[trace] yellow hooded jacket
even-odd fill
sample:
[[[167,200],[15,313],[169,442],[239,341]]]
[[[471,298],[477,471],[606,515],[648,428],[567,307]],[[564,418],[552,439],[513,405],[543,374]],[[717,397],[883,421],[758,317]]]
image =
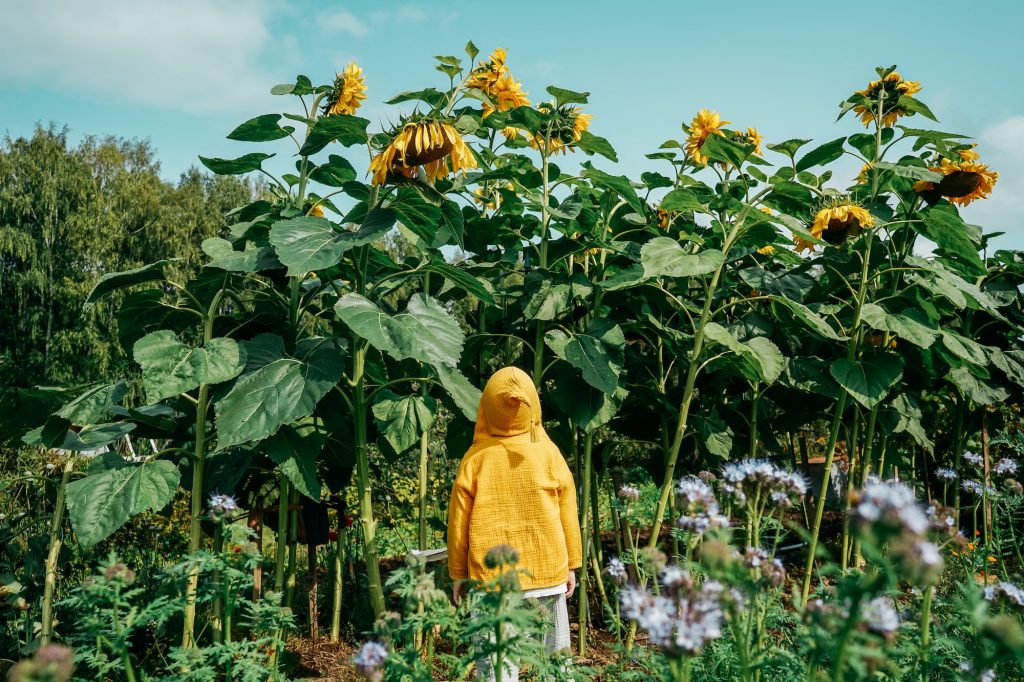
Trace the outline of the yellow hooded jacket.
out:
[[[490,378],[481,397],[472,445],[462,459],[450,498],[447,539],[449,575],[453,579],[488,580],[498,572],[485,567],[484,556],[493,547],[506,544],[517,550],[519,557],[517,568],[525,570],[520,582],[523,590],[553,587],[567,582],[569,571],[580,567],[582,559],[575,485],[570,471],[562,455],[542,427],[539,397],[530,377],[519,368],[505,367]]]

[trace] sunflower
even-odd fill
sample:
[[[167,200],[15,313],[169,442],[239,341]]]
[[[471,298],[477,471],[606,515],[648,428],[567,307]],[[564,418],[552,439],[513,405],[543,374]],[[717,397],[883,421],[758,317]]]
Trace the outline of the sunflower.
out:
[[[832,245],[839,245],[848,238],[857,236],[865,229],[872,227],[875,221],[869,212],[861,206],[844,199],[825,206],[818,211],[811,226],[809,231],[815,238],[823,240]],[[804,251],[813,249],[812,243],[799,237],[794,238],[798,251]]]
[[[571,146],[580,140],[584,131],[588,130],[593,115],[583,113],[579,107],[566,106],[556,107],[553,102],[539,104],[537,110],[552,117],[547,124],[546,134],[539,133],[534,136],[530,143],[531,147],[540,150],[546,139],[549,153],[567,153]]]
[[[766,256],[770,256],[774,255],[775,251],[775,247],[772,245],[766,245],[757,249],[757,253]]]
[[[703,166],[707,164],[708,157],[700,152],[705,141],[712,135],[725,135],[720,128],[731,122],[721,120],[718,112],[701,109],[692,121],[688,129],[689,136],[686,143],[685,148],[688,155],[696,164]]]
[[[323,110],[325,115],[352,114],[361,106],[362,100],[366,99],[366,87],[362,69],[354,62],[350,62],[343,72],[338,73],[333,87]]]
[[[393,172],[411,178],[416,176],[418,167],[423,166],[428,180],[435,181],[450,174],[477,167],[476,161],[469,147],[451,124],[434,119],[406,123],[384,150],[379,153],[371,160],[369,168],[373,175],[372,184],[384,184]],[[448,159],[452,162],[449,168]]]
[[[945,158],[941,159],[939,166],[929,169],[943,175],[943,179],[937,183],[924,180],[914,183],[914,189],[923,196],[929,204],[934,204],[942,197],[946,197],[952,203],[959,206],[966,206],[975,200],[987,198],[991,193],[997,181],[999,173],[988,170],[988,165],[974,162],[979,156],[971,149],[960,151],[961,161],[952,161]],[[965,153],[973,159],[969,160],[964,157]]]
[[[980,158],[980,154],[975,149],[976,145],[973,144],[968,147],[959,151],[958,154],[961,160],[971,162],[976,161]]]
[[[521,82],[513,78],[510,73],[505,73],[494,82],[490,87],[485,90],[494,104],[484,103],[483,108],[483,118],[487,117],[496,110],[505,111],[522,106],[528,106],[530,102],[526,93],[522,88]]]
[[[480,63],[473,71],[467,83],[467,87],[488,91],[501,77],[507,73],[507,68],[505,64],[507,57],[507,50],[503,48],[496,48],[491,54],[488,61]]]
[[[666,229],[670,226],[671,222],[671,218],[669,212],[665,210],[659,209],[657,211],[657,219],[658,227],[662,229]]]
[[[325,217],[324,212],[320,204],[315,204],[307,213],[308,216],[321,217]]]
[[[870,181],[871,175],[870,175],[872,167],[870,163],[864,163],[855,179],[855,182],[860,183],[867,183]]]
[[[772,209],[768,207],[764,206],[760,206],[762,207],[758,207],[758,210],[768,215],[774,215],[774,213]]]
[[[762,146],[763,139],[756,128],[748,127],[746,133],[739,133],[740,142],[741,141],[754,146],[753,154],[763,157]]]
[[[867,127],[873,121],[877,112],[877,100],[880,93],[884,91],[885,97],[883,104],[881,126],[890,127],[894,125],[898,117],[913,113],[898,105],[900,96],[912,96],[922,89],[920,82],[904,80],[898,72],[893,71],[879,80],[871,81],[865,89],[856,92],[871,101],[855,105],[853,109],[860,117],[863,124]]]

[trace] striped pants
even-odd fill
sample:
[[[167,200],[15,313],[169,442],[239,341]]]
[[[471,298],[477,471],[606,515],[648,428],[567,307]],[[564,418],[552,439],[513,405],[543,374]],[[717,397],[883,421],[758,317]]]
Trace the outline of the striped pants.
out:
[[[543,608],[547,618],[547,628],[544,638],[545,652],[552,653],[568,650],[571,646],[568,614],[566,598],[564,593],[556,595],[536,598],[531,600],[539,608]],[[493,657],[477,660],[477,680],[492,682],[496,680]],[[519,669],[517,663],[513,661],[505,660],[503,664],[502,682],[518,682],[519,676]]]

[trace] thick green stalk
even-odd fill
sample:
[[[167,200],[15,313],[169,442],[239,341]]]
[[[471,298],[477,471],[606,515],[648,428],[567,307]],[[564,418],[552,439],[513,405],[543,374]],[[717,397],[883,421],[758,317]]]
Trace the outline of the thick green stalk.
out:
[[[841,390],[836,402],[826,450],[826,455],[818,497],[815,506],[815,516],[809,544],[801,597],[801,607],[806,606],[809,594],[824,508],[827,497],[828,485],[842,418],[846,405],[848,394],[845,390]],[[859,340],[859,331],[863,306],[865,302],[873,236],[873,232],[868,232],[865,241],[865,248],[853,322],[849,331],[849,340],[847,348],[847,361],[853,361],[856,356]]]
[[[353,378],[355,382],[353,399],[354,419],[354,430],[357,462],[356,473],[359,502],[360,523],[363,534],[364,560],[367,574],[370,602],[376,618],[384,611],[384,598],[379,565],[379,558],[375,533],[376,527],[373,515],[372,496],[369,478],[368,449],[366,439],[367,404],[365,394],[365,379],[364,372],[367,349],[366,341],[359,339],[353,357]]]
[[[685,381],[684,390],[677,416],[676,427],[666,463],[666,468],[648,542],[649,547],[656,548],[668,501],[674,486],[675,469],[687,425],[696,379],[701,367],[700,359],[705,339],[705,328],[711,318],[714,295],[724,267],[724,262],[715,271],[709,284],[702,312],[694,336],[694,344]],[[732,234],[722,249],[727,254]]]
[[[287,540],[288,510],[290,496],[288,479],[284,475],[279,473],[280,482],[279,487],[277,522],[277,539],[275,551],[275,562],[274,589],[283,595],[285,586],[285,579]]]
[[[921,640],[919,655],[921,678],[922,682],[927,682],[929,679],[929,651],[931,616],[931,607],[934,590],[934,586],[928,586],[924,596],[920,622]]]
[[[195,447],[193,457],[193,477],[191,491],[190,528],[188,554],[191,555],[198,551],[202,540],[201,518],[203,499],[203,486],[207,445],[206,438],[206,424],[210,404],[209,387],[206,383],[200,385],[196,407],[195,438]],[[183,620],[182,647],[187,649],[195,645],[196,600],[199,580],[199,567],[190,569],[186,590],[186,601]],[[204,318],[204,346],[213,338],[213,325],[224,292],[222,288],[214,297]]]
[[[590,508],[593,432],[586,432],[584,442],[582,484],[582,496],[580,505],[582,522],[581,534],[582,540],[582,563],[578,582],[579,600],[578,612],[579,616],[578,647],[580,657],[586,657],[588,613],[588,581],[590,534],[590,516],[588,512]]]
[[[296,588],[297,566],[297,544],[299,493],[295,487],[291,485],[289,497],[288,532],[288,566],[285,587],[285,604],[290,610],[294,605],[294,596]]]
[[[53,632],[53,600],[56,584],[56,574],[57,562],[62,544],[62,527],[66,487],[74,467],[75,459],[73,453],[66,461],[59,486],[50,528],[49,547],[45,566],[44,593],[42,603],[40,645],[45,646],[50,643]]]
[[[224,623],[224,608],[222,575],[219,570],[214,573],[215,598],[212,605],[212,611],[210,621],[213,641],[216,645],[223,643]],[[223,525],[218,521],[214,533],[213,552],[219,555],[223,552],[224,534]]]
[[[425,429],[421,435],[418,472],[419,476],[418,487],[419,524],[418,531],[418,546],[420,550],[428,549],[427,517],[428,495],[429,431],[429,429]],[[425,398],[427,394],[427,387],[425,382],[421,388],[421,393]]]
[[[330,642],[338,642],[340,638],[341,613],[343,600],[343,590],[345,542],[346,529],[344,523],[344,516],[339,508],[337,516],[337,535],[333,568],[332,612]]]

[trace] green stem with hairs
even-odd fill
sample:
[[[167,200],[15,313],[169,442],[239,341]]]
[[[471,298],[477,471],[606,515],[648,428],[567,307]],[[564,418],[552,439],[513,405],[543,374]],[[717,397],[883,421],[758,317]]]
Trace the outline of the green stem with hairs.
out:
[[[188,555],[194,555],[199,549],[202,539],[201,520],[207,441],[206,425],[210,402],[209,384],[204,383],[199,386],[198,400],[196,404],[195,443],[193,458],[193,477],[191,489],[190,525]],[[196,602],[199,578],[199,567],[195,566],[190,569],[186,588],[186,600],[183,621],[182,647],[188,649],[195,645]],[[223,287],[213,298],[204,318],[204,345],[208,344],[213,337],[213,326],[224,291]]]
[[[579,598],[578,612],[579,616],[578,649],[580,657],[586,656],[587,641],[588,611],[588,580],[590,537],[590,516],[589,512],[591,492],[593,432],[586,432],[584,439],[583,459],[581,511],[582,525],[581,531],[582,543],[582,559],[578,584]]]
[[[45,567],[44,590],[41,611],[40,646],[45,646],[50,643],[53,632],[53,601],[56,585],[57,562],[62,544],[62,529],[66,487],[75,464],[75,457],[73,453],[65,463],[60,481],[50,526],[49,547]]]

